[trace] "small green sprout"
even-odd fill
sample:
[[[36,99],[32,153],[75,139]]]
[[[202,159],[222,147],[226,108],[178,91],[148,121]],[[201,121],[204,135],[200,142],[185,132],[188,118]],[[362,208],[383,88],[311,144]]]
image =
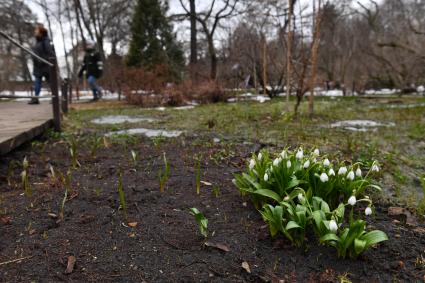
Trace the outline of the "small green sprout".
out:
[[[221,194],[220,187],[219,187],[216,185],[214,185],[212,190],[215,197],[218,198],[220,195]]]
[[[200,232],[206,239],[208,235],[208,220],[204,215],[204,214],[200,212],[197,208],[191,208],[189,209],[191,216],[192,214],[195,218],[195,219],[199,226]]]
[[[133,163],[135,167],[137,166],[138,156],[137,152],[133,150],[131,150],[131,155]]]
[[[196,182],[196,190],[198,196],[200,194],[201,180],[201,173],[200,166],[200,162],[198,159],[196,166],[195,172]]]
[[[102,146],[104,142],[102,138],[103,137],[94,136],[91,141],[91,156],[94,157],[96,156],[98,149]]]
[[[59,212],[60,218],[63,222],[64,216],[65,204],[67,200],[68,192],[68,191],[69,190],[65,189],[64,197],[63,197],[60,208],[60,214]]]
[[[164,166],[164,170],[161,170],[159,173],[160,193],[164,192],[166,183],[167,183],[169,176],[170,170],[170,166],[166,158],[165,153],[163,153]]]
[[[29,174],[28,170],[29,166],[29,163],[26,156],[22,162],[23,170],[21,174],[21,181],[24,192],[27,197],[31,197],[32,195],[32,189],[29,182]]]
[[[74,136],[71,136],[68,140],[69,150],[71,158],[72,164],[72,166],[74,169],[81,166],[77,158],[78,158],[78,154],[77,150],[78,148],[78,143]]]
[[[73,190],[71,185],[72,181],[72,174],[71,170],[68,170],[65,176],[63,173],[60,173],[60,178],[62,183],[66,190],[72,193]]]
[[[123,189],[122,178],[122,174],[120,171],[119,175],[118,184],[118,192],[119,196],[120,206],[123,211],[125,219],[127,219],[127,207],[124,190]]]

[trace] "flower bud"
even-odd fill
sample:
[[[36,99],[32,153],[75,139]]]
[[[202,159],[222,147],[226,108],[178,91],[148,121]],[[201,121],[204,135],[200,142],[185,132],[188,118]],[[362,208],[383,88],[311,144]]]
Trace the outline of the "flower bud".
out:
[[[357,201],[355,196],[354,195],[352,196],[348,199],[348,204],[352,206],[354,206],[356,204],[356,200]]]
[[[323,162],[323,164],[326,168],[327,167],[330,165],[330,161],[326,158]]]
[[[305,161],[305,162],[303,166],[306,170],[310,165],[310,160],[309,160]]]
[[[347,168],[345,166],[341,167],[338,171],[338,175],[343,175],[347,173]]]
[[[264,176],[264,181],[268,182],[267,181],[269,180],[269,176],[266,172]]]
[[[327,182],[329,179],[326,173],[322,173],[320,176],[321,183],[322,182],[324,183]]]
[[[305,199],[302,193],[299,193],[298,196],[297,196],[300,203],[303,203]]]
[[[333,169],[331,169],[333,168],[329,169],[328,175],[331,176],[335,176],[335,173]]]
[[[314,155],[319,156],[320,154],[320,153],[319,149],[316,148],[313,152]]]
[[[278,166],[280,162],[280,160],[281,159],[278,158],[274,159],[273,164],[273,166]]]
[[[336,232],[338,230],[338,226],[335,220],[330,220],[329,224],[329,228],[331,232]]]
[[[261,151],[258,155],[258,160],[262,160],[262,154]]]
[[[298,159],[302,159],[304,155],[303,154],[303,150],[301,149],[297,151],[299,152],[296,153],[296,158]]]
[[[350,171],[347,176],[347,179],[352,181],[352,179],[353,181],[355,177],[355,173],[352,171]]]
[[[357,177],[361,177],[362,176],[362,172],[359,166],[356,171],[356,175]]]
[[[256,163],[254,159],[251,159],[249,165],[249,169],[251,170],[255,167]]]
[[[368,216],[372,214],[372,209],[369,207],[368,206],[365,210],[365,215]]]
[[[292,165],[290,160],[288,160],[286,164],[288,169],[289,167],[290,169],[291,165]]]

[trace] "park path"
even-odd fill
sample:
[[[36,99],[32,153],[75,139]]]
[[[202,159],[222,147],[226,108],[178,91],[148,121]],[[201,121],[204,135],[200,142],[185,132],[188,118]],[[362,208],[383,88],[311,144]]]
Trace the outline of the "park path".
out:
[[[42,133],[47,129],[52,126],[53,121],[52,106],[49,102],[42,102],[38,105],[28,105],[27,102],[0,102],[0,155],[6,154],[15,148],[31,140]]]

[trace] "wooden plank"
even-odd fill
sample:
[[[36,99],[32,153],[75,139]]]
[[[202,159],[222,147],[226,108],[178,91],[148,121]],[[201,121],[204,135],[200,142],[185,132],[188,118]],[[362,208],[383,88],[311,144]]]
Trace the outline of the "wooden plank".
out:
[[[24,102],[2,102],[0,105],[0,156],[7,153],[26,142],[30,141],[37,136],[41,134],[46,130],[53,125],[53,121],[52,106],[47,102],[43,102],[38,105],[29,105]]]

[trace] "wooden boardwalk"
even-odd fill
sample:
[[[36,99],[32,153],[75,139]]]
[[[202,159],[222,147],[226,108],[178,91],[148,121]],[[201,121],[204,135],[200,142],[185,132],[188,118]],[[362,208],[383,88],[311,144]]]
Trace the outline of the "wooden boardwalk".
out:
[[[6,154],[15,148],[43,133],[47,129],[53,125],[53,113],[52,106],[47,100],[38,105],[28,105],[27,102],[0,102],[0,155]]]

